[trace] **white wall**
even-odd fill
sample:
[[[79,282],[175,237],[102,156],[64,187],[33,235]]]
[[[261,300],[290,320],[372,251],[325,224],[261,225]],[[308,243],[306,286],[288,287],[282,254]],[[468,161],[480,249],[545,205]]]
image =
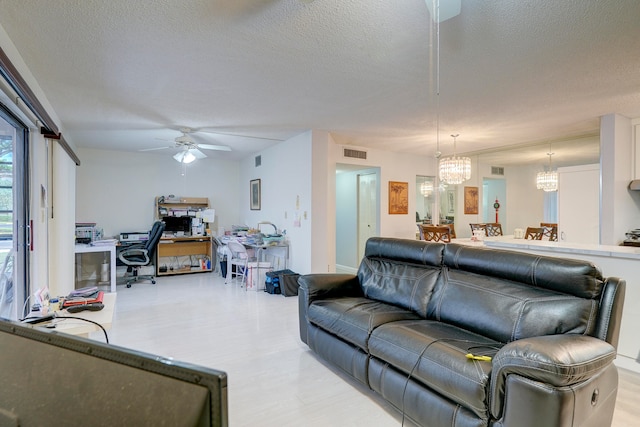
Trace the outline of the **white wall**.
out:
[[[535,180],[536,176],[542,169],[537,166],[513,166],[505,168],[505,177],[507,184],[507,193],[505,206],[507,213],[506,217],[507,221],[503,226],[503,234],[513,234],[514,228],[524,228],[537,226],[544,221],[544,191],[537,189]]]
[[[629,182],[634,178],[634,152],[633,129],[632,120],[614,113],[601,118],[601,128],[600,139],[601,143],[600,180],[601,187],[600,196],[600,244],[618,245],[625,237],[625,233],[630,230],[639,226],[640,212],[637,207],[638,195],[627,190]]]
[[[105,236],[118,236],[120,232],[149,230],[154,219],[155,197],[170,194],[183,197],[208,197],[211,206],[216,210],[216,220],[213,226],[213,233],[221,226],[228,230],[232,225],[241,222],[239,210],[240,200],[245,200],[248,205],[248,185],[241,189],[239,183],[239,162],[217,159],[212,155],[188,165],[186,169],[186,175],[182,177],[182,165],[174,160],[169,152],[160,154],[108,151],[82,148],[77,151],[82,163],[77,169],[76,222],[95,222],[104,229]]]
[[[69,294],[75,287],[74,268],[75,259],[74,248],[75,242],[73,221],[76,201],[75,197],[76,191],[76,168],[75,163],[57,143],[52,143],[52,154],[54,165],[52,173],[52,180],[55,185],[51,190],[52,210],[52,217],[49,221],[49,228],[51,235],[49,242],[49,269],[50,279],[49,288],[51,294],[61,296]],[[36,288],[40,287],[38,283],[33,283]]]
[[[312,158],[312,132],[306,132],[255,154],[261,156],[261,166],[255,167],[255,155],[241,161],[239,198],[241,212],[240,219],[242,223],[255,228],[260,221],[267,221],[276,225],[278,229],[285,230],[289,246],[289,269],[299,273],[309,273],[313,271],[311,258],[312,182],[311,168]],[[261,209],[251,211],[249,205],[249,182],[254,179],[261,179]],[[271,231],[267,226],[264,230]]]

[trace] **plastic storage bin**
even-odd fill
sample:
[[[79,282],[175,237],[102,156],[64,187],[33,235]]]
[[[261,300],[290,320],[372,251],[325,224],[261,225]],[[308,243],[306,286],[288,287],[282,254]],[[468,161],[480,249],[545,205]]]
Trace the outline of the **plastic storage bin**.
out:
[[[248,271],[246,289],[249,290],[254,290],[256,291],[265,289],[266,279],[266,274],[270,271],[272,267],[270,262],[251,262],[247,263]]]

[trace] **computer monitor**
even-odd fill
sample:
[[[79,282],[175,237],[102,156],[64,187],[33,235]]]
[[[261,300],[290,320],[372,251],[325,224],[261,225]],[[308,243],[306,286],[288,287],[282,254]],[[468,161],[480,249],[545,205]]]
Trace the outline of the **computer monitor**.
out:
[[[227,375],[223,372],[66,334],[26,325],[0,318],[0,425],[18,425],[25,427],[48,425],[80,425],[103,426],[129,425],[180,426],[228,426]]]
[[[165,233],[169,233],[176,234],[182,232],[188,235],[191,231],[191,217],[187,216],[175,217],[171,216],[162,217],[165,224]]]

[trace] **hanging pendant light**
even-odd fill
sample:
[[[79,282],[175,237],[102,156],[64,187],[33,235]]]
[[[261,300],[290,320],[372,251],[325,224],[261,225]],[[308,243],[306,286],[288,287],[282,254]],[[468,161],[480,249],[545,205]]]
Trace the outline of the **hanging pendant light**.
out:
[[[453,185],[459,184],[470,179],[471,177],[471,159],[468,157],[456,157],[456,138],[460,135],[457,134],[451,135],[454,139],[454,151],[453,156],[444,158],[441,159],[439,163],[439,177],[442,182]]]
[[[432,195],[434,189],[434,185],[432,181],[424,181],[420,186],[420,190],[421,194],[425,197],[428,197]]]
[[[551,159],[554,153],[549,150],[547,154],[549,157],[549,165],[548,169],[537,173],[536,180],[536,187],[546,192],[550,192],[557,191],[558,187],[558,173],[552,169]]]

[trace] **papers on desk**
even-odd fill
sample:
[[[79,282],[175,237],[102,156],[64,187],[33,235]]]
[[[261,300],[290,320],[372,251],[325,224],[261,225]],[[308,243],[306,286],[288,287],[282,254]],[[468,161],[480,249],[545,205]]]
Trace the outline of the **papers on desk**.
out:
[[[118,243],[118,239],[106,239],[104,240],[97,240],[90,243],[91,246],[114,246]]]

